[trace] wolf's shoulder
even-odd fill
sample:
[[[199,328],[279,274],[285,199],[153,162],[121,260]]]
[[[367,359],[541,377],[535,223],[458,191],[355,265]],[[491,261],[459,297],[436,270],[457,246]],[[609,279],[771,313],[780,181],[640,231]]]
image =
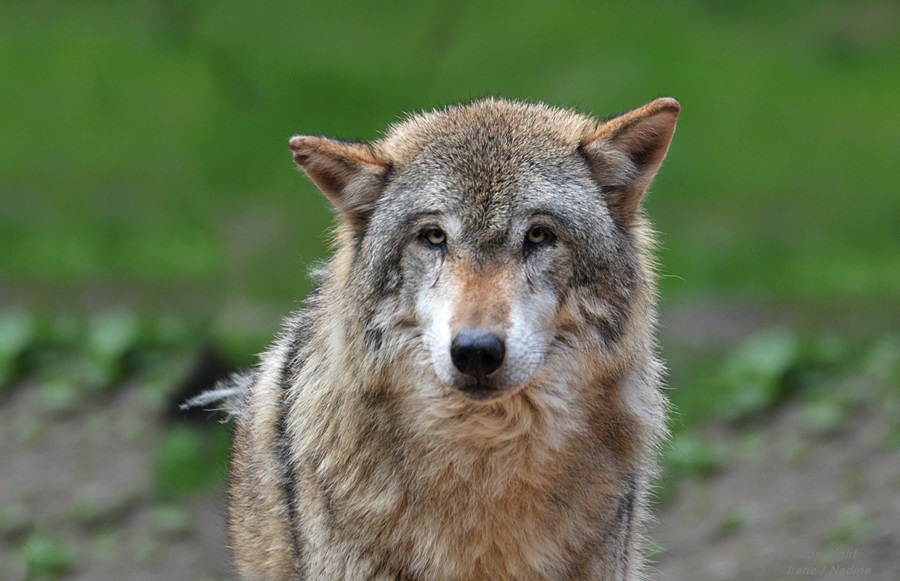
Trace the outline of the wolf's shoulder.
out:
[[[308,358],[307,348],[312,336],[315,317],[314,299],[312,295],[301,307],[284,319],[281,331],[272,344],[260,357],[259,363],[250,369],[232,373],[226,378],[220,380],[210,389],[204,391],[188,399],[178,407],[182,410],[200,408],[211,411],[224,413],[226,421],[243,416],[247,407],[247,402],[256,384],[263,375],[276,376],[281,384],[288,381],[300,371]]]

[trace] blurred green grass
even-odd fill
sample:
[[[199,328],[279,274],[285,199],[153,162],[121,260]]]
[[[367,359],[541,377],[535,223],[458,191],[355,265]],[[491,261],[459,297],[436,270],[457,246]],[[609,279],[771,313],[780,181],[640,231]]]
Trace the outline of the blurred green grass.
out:
[[[382,5],[344,1],[304,4],[164,1],[6,2],[0,22],[0,110],[4,139],[0,140],[0,285],[13,303],[70,307],[86,292],[138,304],[183,304],[212,311],[224,304],[268,304],[282,310],[307,291],[306,267],[325,253],[331,210],[291,163],[285,140],[296,131],[371,139],[403,113],[490,94],[547,101],[606,116],[664,94],[678,97],[685,107],[672,149],[647,204],[662,235],[663,295],[672,298],[725,294],[736,297],[896,306],[900,288],[900,255],[897,251],[900,131],[899,4],[888,1],[845,2],[808,0],[786,3],[655,2],[605,5],[589,1],[490,3],[405,0]]]

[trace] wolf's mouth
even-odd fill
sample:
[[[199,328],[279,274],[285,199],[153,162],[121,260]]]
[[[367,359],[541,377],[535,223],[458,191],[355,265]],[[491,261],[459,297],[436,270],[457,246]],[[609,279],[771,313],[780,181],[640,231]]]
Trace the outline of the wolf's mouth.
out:
[[[474,382],[465,384],[456,388],[471,400],[482,402],[489,401],[500,397],[509,391],[479,380]]]

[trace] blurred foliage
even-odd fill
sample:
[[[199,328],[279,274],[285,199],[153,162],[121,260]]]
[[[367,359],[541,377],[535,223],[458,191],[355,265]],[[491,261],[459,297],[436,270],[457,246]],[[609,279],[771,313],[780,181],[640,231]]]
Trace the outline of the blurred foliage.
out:
[[[66,409],[86,395],[97,394],[116,388],[126,381],[138,378],[151,389],[158,382],[170,387],[185,375],[193,356],[209,332],[201,323],[166,315],[140,317],[133,312],[120,309],[100,311],[84,316],[70,314],[38,316],[19,309],[0,312],[0,393],[27,378],[40,380],[44,398],[50,408]]]
[[[722,520],[720,524],[720,529],[722,534],[729,535],[734,534],[744,529],[749,523],[753,521],[753,513],[746,507],[740,507],[736,507],[727,513]]]
[[[783,331],[767,331],[750,337],[721,356],[701,358],[688,376],[680,379],[678,388],[668,392],[674,408],[671,424],[673,436],[664,449],[664,475],[656,495],[661,502],[669,501],[681,480],[707,478],[725,467],[732,451],[727,452],[715,436],[733,427],[744,435],[740,453],[749,456],[759,454],[765,445],[760,432],[772,423],[773,417],[791,404],[798,408],[799,428],[783,444],[782,454],[788,460],[799,460],[808,452],[810,443],[824,437],[837,436],[851,427],[853,413],[866,406],[887,418],[900,418],[900,336],[889,333],[874,339],[851,341],[824,335],[803,336]],[[891,419],[877,446],[896,447],[900,441],[900,422]],[[722,524],[722,532],[732,532],[740,528],[746,520],[738,508]],[[696,430],[702,425],[713,427],[711,431]]]
[[[806,334],[777,330],[752,335],[740,344],[724,352],[713,350],[694,357],[683,374],[675,379],[678,388],[669,393],[677,411],[673,419],[673,429],[677,432],[688,429],[709,418],[720,418],[735,422],[749,422],[764,419],[764,415],[795,394],[801,394],[808,403],[805,414],[807,427],[812,431],[828,432],[842,425],[845,409],[851,409],[868,390],[859,388],[861,383],[884,386],[886,397],[891,397],[891,389],[900,383],[900,350],[897,334],[889,333],[874,338],[856,339],[842,338],[832,334]]]
[[[686,477],[707,477],[718,471],[724,463],[724,452],[714,443],[705,441],[696,437],[682,434],[676,437],[668,443],[665,457],[666,473],[669,478],[678,479]]]
[[[77,562],[76,555],[71,547],[42,533],[36,533],[29,538],[24,548],[27,570],[26,579],[40,579],[57,578],[72,571]]]
[[[27,535],[32,531],[34,524],[34,519],[23,507],[14,505],[0,507],[0,539],[9,542],[14,542]]]
[[[727,358],[718,381],[724,388],[730,390],[732,394],[723,408],[723,414],[732,418],[746,417],[761,413],[772,407],[787,395],[791,384],[785,380],[787,373],[796,362],[798,355],[797,339],[792,335],[781,333],[753,337]]]
[[[630,108],[659,95],[675,95],[685,106],[674,144],[647,204],[662,234],[663,294],[671,297],[720,292],[753,297],[870,302],[896,301],[900,284],[900,255],[897,251],[900,109],[897,97],[900,5],[890,0],[727,3],[695,1],[612,4],[573,0],[558,3],[407,0],[378,5],[342,0],[325,3],[251,3],[161,0],[61,2],[5,2],[0,27],[0,112],[4,135],[0,148],[0,289],[13,303],[70,307],[114,300],[155,307],[181,306],[206,312],[246,310],[248,304],[272,304],[264,329],[307,290],[306,266],[323,255],[331,210],[291,163],[285,140],[295,131],[370,139],[403,113],[491,94],[547,101],[602,115]]]
[[[166,436],[155,451],[154,466],[155,489],[158,499],[165,501],[177,500],[187,494],[206,491],[224,484],[230,437],[229,430],[218,424],[211,437],[207,428],[187,425],[176,425]],[[169,512],[160,515],[160,526],[167,530],[172,529],[176,520]]]
[[[175,537],[182,537],[190,533],[193,526],[190,515],[184,510],[177,506],[169,505],[161,505],[155,509],[152,516],[153,526],[155,530],[164,535]]]
[[[0,313],[0,391],[11,384],[13,380],[17,378],[22,371],[21,364],[26,348],[32,343],[34,336],[34,325],[33,318],[23,310]]]

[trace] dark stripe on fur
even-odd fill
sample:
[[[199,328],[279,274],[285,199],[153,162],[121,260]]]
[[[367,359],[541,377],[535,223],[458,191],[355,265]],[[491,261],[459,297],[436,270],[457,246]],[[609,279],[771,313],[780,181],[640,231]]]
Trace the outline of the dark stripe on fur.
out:
[[[311,337],[312,329],[310,318],[306,313],[302,313],[292,325],[287,353],[283,362],[280,375],[281,399],[279,403],[279,413],[276,428],[276,448],[277,460],[281,466],[283,474],[282,483],[283,492],[287,506],[290,533],[296,557],[295,562],[303,563],[304,544],[300,535],[297,508],[295,502],[297,486],[296,477],[298,471],[291,455],[290,438],[287,427],[287,417],[291,403],[290,392],[297,374],[306,362],[304,347]],[[305,578],[304,571],[294,571],[299,578]]]
[[[634,504],[637,491],[637,480],[635,474],[631,474],[626,483],[625,493],[617,511],[617,520],[622,523],[624,530],[622,553],[621,559],[626,577],[627,575],[629,566],[630,558],[629,552],[631,540],[633,525]]]
[[[301,311],[291,324],[287,331],[288,335],[288,348],[286,356],[282,364],[280,376],[283,390],[289,389],[300,370],[305,366],[308,356],[305,346],[311,339],[314,326],[313,318],[308,311]],[[306,301],[306,309],[311,309],[310,305],[317,297],[319,290],[317,287]]]
[[[286,426],[286,417],[287,407],[283,398],[277,425],[276,445],[277,461],[281,464],[283,472],[282,486],[287,506],[290,533],[295,552],[298,561],[303,562],[304,549],[302,540],[299,535],[297,517],[297,509],[295,505],[295,494],[297,487],[295,478],[296,471],[291,458]]]

